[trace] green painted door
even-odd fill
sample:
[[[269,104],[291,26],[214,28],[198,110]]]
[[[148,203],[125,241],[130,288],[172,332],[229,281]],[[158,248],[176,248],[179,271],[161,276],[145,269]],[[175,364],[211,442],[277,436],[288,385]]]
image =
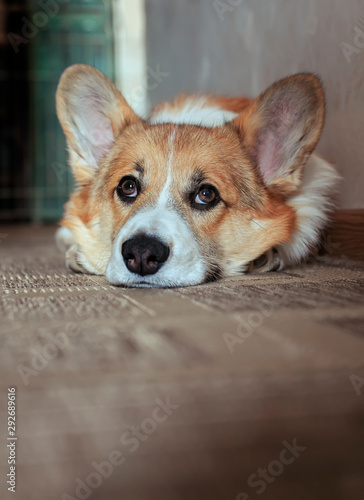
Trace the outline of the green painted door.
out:
[[[35,0],[31,2],[29,19],[35,23],[47,19],[47,23],[39,31],[30,42],[30,69],[31,88],[30,137],[32,184],[32,220],[37,221],[52,221],[61,218],[64,204],[74,183],[67,162],[67,156],[64,137],[56,116],[55,105],[55,93],[60,76],[67,66],[77,63],[85,63],[96,67],[112,79],[114,78],[114,64],[113,43],[111,1],[94,0],[44,1],[43,3],[55,4],[59,11],[45,17],[40,16],[42,2]]]

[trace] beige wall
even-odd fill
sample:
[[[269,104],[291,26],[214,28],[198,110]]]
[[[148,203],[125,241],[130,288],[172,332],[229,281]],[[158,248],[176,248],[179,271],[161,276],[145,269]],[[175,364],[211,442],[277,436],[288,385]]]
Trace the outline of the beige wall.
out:
[[[292,73],[303,71],[315,72],[324,80],[327,96],[327,124],[318,150],[328,159],[336,164],[344,177],[341,195],[341,206],[347,208],[364,208],[364,11],[364,2],[359,0],[151,0],[146,0],[147,60],[149,67],[156,68],[158,64],[162,72],[167,73],[148,94],[151,105],[182,91],[200,91],[207,90],[220,93],[256,95],[275,80]]]

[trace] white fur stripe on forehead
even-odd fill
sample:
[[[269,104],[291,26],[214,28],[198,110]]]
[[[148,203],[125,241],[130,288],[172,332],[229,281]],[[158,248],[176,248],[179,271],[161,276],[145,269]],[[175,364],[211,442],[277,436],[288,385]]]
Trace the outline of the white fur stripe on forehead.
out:
[[[156,112],[150,117],[150,121],[153,125],[157,124],[168,123],[182,124],[202,126],[211,128],[221,126],[237,117],[239,115],[233,112],[224,110],[217,106],[211,106],[205,97],[192,97],[187,98],[182,107],[169,107]]]
[[[172,166],[174,150],[174,143],[176,132],[176,127],[174,127],[169,137],[168,142],[168,148],[169,152],[168,157],[168,165],[167,178],[165,183],[162,189],[158,199],[157,206],[162,208],[166,207],[170,204],[171,198],[171,194],[170,189],[172,178]]]

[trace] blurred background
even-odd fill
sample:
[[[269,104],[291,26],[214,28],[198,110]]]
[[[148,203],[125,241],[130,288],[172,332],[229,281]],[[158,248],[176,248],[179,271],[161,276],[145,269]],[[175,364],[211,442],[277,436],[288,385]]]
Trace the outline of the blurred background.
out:
[[[246,0],[143,0],[0,0],[0,142],[0,222],[47,222],[59,220],[72,184],[62,132],[56,118],[54,98],[57,83],[63,70],[72,63],[87,63],[101,70],[114,81],[137,112],[146,116],[151,106],[180,92],[212,92],[223,94],[256,96],[275,80],[295,72],[308,71],[318,74],[325,84],[327,95],[327,122],[319,150],[327,159],[337,165],[344,178],[340,199],[341,208],[364,208],[364,176],[363,153],[364,131],[364,0],[269,0],[264,1]]]

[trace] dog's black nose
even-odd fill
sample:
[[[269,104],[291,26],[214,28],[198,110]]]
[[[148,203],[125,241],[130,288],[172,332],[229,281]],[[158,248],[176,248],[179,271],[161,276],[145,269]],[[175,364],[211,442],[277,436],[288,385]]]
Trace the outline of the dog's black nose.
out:
[[[127,268],[133,273],[143,276],[156,273],[168,258],[169,254],[169,247],[157,238],[142,234],[128,240],[123,243],[121,252]]]

